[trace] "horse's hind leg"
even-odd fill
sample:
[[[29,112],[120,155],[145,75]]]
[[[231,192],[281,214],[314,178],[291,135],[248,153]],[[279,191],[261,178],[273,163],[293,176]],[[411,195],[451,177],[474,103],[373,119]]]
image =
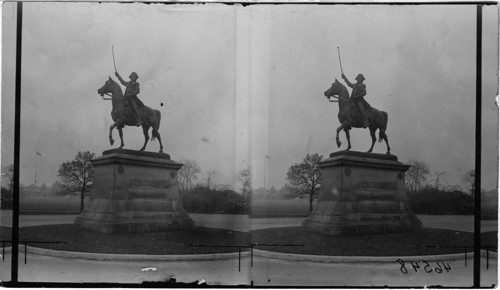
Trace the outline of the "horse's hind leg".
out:
[[[163,153],[163,147],[160,134],[159,133],[157,129],[153,128],[152,136],[156,137],[158,139],[160,146],[160,148],[159,153]]]
[[[387,151],[386,153],[387,155],[391,154],[390,152],[390,148],[388,138],[386,133],[385,132],[384,130],[383,134],[383,138],[386,143],[387,147]]]
[[[375,134],[376,128],[370,127],[369,130],[370,130],[370,134],[372,139],[372,143],[370,148],[367,152],[369,153],[372,152],[374,145],[376,141],[376,136]]]
[[[118,126],[119,137],[120,137],[121,142],[121,146],[118,148],[122,148],[124,147],[123,134],[123,130],[122,132],[123,127],[122,126]]]
[[[145,140],[143,147],[140,150],[140,151],[144,151],[148,142],[149,138],[149,134],[148,133],[149,127],[148,127],[144,125],[141,127],[143,128],[143,132]]]
[[[347,151],[351,149],[350,136],[349,130],[345,129],[344,128],[344,132],[345,132],[348,143]]]

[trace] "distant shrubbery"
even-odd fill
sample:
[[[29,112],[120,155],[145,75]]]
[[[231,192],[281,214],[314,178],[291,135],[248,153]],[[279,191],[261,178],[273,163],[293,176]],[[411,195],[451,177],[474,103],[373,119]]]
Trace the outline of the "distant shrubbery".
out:
[[[410,207],[414,213],[419,214],[473,214],[473,197],[458,190],[448,191],[438,189],[430,187],[425,187],[420,190],[407,192],[408,202]]]
[[[309,214],[309,201],[302,199],[292,199],[284,200],[286,199],[264,200],[255,200],[252,195],[252,201],[251,205],[250,216],[254,218],[274,218],[307,217]]]
[[[1,209],[12,209],[12,204],[13,198],[12,191],[6,188],[2,187],[1,188],[1,198],[0,203]]]
[[[248,208],[249,200],[241,195],[229,189],[224,189],[224,190],[208,188],[204,186],[197,186],[189,190],[180,190],[180,200],[185,210],[191,213],[213,213],[236,214],[244,214],[248,213]]]

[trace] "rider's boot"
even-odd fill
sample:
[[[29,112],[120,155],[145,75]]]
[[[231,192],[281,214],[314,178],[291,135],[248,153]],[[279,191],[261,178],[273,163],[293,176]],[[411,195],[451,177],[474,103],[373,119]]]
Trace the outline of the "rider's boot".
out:
[[[136,122],[136,126],[138,126],[142,125],[143,122],[142,115],[139,109],[137,104],[135,102],[131,102],[132,107],[135,117]]]
[[[370,124],[368,114],[365,113],[367,112],[363,112],[363,128],[365,128],[369,127]]]

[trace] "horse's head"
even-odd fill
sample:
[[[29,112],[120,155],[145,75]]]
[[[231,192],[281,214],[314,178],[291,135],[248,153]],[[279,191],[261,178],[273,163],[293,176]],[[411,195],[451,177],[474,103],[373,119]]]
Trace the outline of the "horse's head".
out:
[[[339,97],[343,97],[343,94],[340,94],[346,90],[345,86],[343,86],[336,78],[334,84],[333,82],[330,88],[324,92],[325,97],[330,98],[330,97],[334,97],[338,95]]]
[[[116,83],[109,77],[109,78],[101,88],[99,88],[97,92],[102,96],[105,94],[112,93],[114,92],[114,88]]]

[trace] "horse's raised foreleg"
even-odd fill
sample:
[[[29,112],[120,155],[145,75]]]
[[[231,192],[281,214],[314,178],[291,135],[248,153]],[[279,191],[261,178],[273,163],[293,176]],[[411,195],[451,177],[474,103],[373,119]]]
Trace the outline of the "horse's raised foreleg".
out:
[[[109,140],[111,145],[115,144],[114,143],[114,140],[112,136],[112,132],[114,128],[118,126],[118,122],[116,122],[110,126],[109,133]]]
[[[149,131],[149,126],[144,125],[142,126],[143,130],[144,137],[145,139],[143,147],[140,150],[140,151],[144,151],[148,142],[149,138],[148,129]]]
[[[348,146],[346,150],[347,151],[349,151],[351,148],[350,138],[350,134],[348,129],[344,129],[345,134],[348,142]]]
[[[339,126],[336,130],[336,143],[339,148],[341,145],[341,141],[339,139],[339,132],[343,129],[343,125]]]
[[[370,133],[372,139],[372,143],[371,146],[367,152],[369,153],[372,152],[374,145],[376,141],[376,136],[375,134],[376,128],[372,127],[369,127]]]
[[[116,127],[118,128],[119,135],[121,142],[121,146],[119,147],[120,149],[124,147],[123,134],[123,130],[122,132],[123,127],[121,126]]]

